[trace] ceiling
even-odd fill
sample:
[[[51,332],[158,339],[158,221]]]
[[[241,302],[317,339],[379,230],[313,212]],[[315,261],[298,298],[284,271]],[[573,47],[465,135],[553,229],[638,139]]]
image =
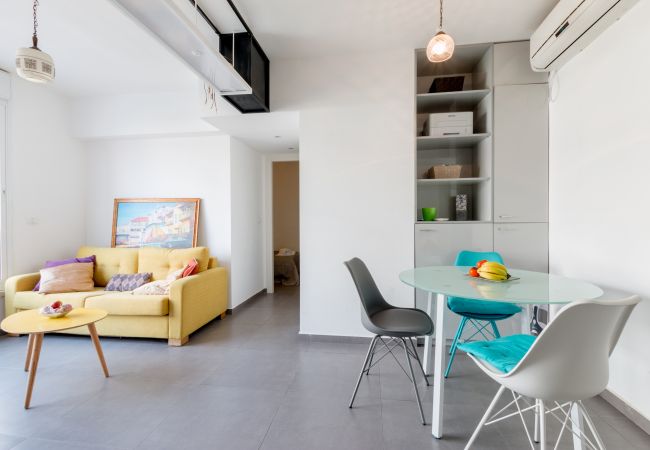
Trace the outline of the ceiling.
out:
[[[39,47],[54,58],[57,72],[54,87],[71,96],[101,95],[197,90],[196,76],[155,39],[140,28],[127,17],[109,0],[46,0],[39,3]],[[0,0],[0,68],[13,71],[15,63],[15,52],[18,47],[31,46],[32,22],[32,6],[30,0]]]
[[[260,42],[270,59],[293,58],[405,48],[423,48],[437,28],[439,7],[437,0],[233,0]],[[446,0],[444,4],[446,30],[455,38],[458,44],[520,40],[527,39],[559,0]],[[199,4],[207,3],[220,0],[199,0]]]
[[[117,8],[111,0],[44,0],[39,8],[39,27],[40,47],[54,57],[57,69],[57,79],[53,87],[70,96],[86,96],[197,90],[196,76],[154,38],[137,26]],[[438,0],[233,0],[272,61],[287,59],[424,47],[435,30],[438,19]],[[445,5],[445,28],[460,44],[527,39],[558,0],[446,0]],[[285,151],[298,145],[298,115],[289,113],[213,118],[212,124],[261,151]],[[0,68],[13,70],[16,47],[30,45],[32,22],[31,2],[27,0],[0,0]],[[198,0],[200,6],[211,16],[220,16],[214,22],[226,30],[239,28],[237,19],[223,11],[224,0]]]

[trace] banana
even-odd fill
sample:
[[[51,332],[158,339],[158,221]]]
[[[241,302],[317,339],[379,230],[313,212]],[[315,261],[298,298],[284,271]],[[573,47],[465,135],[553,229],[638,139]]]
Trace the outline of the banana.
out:
[[[495,262],[488,261],[481,265],[481,266],[478,270],[479,275],[483,278],[498,281],[502,281],[508,279],[509,275],[506,267],[502,264]]]
[[[479,272],[480,277],[484,278],[485,279],[498,281],[502,281],[507,279],[507,275],[497,274],[492,273],[485,271],[481,272]]]
[[[507,272],[507,268],[502,264],[497,262],[490,261],[486,261],[481,267],[482,268],[499,269]]]
[[[496,275],[507,276],[508,272],[505,270],[500,268],[492,267],[482,267],[478,269],[479,274],[482,273],[491,273]]]

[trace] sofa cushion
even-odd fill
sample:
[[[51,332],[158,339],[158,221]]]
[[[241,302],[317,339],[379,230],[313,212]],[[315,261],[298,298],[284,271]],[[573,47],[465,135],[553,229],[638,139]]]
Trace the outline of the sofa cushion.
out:
[[[51,294],[41,294],[37,292],[25,291],[16,293],[14,297],[14,307],[21,310],[28,309],[35,309],[52,303],[57,300],[61,301],[65,304],[71,304],[75,308],[83,307],[85,299],[94,296],[99,296],[105,293],[102,288],[96,288],[92,291],[86,292],[75,292]]]
[[[170,272],[184,268],[194,257],[199,262],[198,273],[207,270],[210,257],[208,247],[200,247],[184,249],[169,249],[145,247],[139,249],[138,264],[138,272],[149,272],[153,273],[153,280],[164,280]]]
[[[73,263],[42,269],[40,271],[39,293],[46,293],[87,292],[94,289],[93,273],[94,269],[94,265],[91,261],[87,263]]]
[[[167,295],[135,295],[128,292],[121,293],[113,292],[100,296],[89,298],[85,301],[85,307],[92,309],[101,309],[107,311],[109,315],[128,316],[163,316],[168,315],[169,309],[169,299]]]
[[[152,275],[151,273],[139,273],[135,274],[117,274],[112,277],[106,287],[105,291],[131,291],[145,284],[150,282]]]
[[[130,248],[115,248],[89,247],[85,246],[80,248],[77,253],[77,257],[96,255],[96,262],[94,276],[95,285],[103,287],[107,285],[111,277],[116,274],[132,274],[137,273],[138,263],[138,249]]]

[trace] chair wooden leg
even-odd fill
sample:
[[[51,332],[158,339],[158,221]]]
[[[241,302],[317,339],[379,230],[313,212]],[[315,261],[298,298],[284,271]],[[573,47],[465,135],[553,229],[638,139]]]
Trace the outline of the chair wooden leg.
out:
[[[96,329],[95,325],[96,324],[92,323],[88,325],[90,335],[98,356],[101,365],[104,373],[105,377],[109,377],[109,372],[105,360],[103,352],[99,339]]]
[[[33,339],[33,347],[32,358],[29,370],[29,376],[27,390],[25,398],[24,408],[29,409],[38,365],[42,345],[43,337],[43,333],[35,333]]]
[[[180,339],[174,339],[172,338],[168,339],[168,345],[171,346],[179,347],[185,345],[189,340],[189,336],[186,336]]]
[[[27,352],[24,369],[25,373],[29,371],[34,345],[34,334],[30,334],[28,338],[28,345]]]

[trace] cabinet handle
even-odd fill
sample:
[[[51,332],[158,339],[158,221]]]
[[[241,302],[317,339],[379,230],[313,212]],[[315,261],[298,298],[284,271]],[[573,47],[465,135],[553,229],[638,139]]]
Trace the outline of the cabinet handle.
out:
[[[517,229],[516,228],[502,227],[498,227],[497,230],[500,231],[508,232],[509,231],[517,231]]]
[[[514,218],[517,216],[509,215],[499,215],[499,218],[505,219],[509,219]]]
[[[437,230],[431,229],[422,229],[418,231],[422,232],[437,232]]]

